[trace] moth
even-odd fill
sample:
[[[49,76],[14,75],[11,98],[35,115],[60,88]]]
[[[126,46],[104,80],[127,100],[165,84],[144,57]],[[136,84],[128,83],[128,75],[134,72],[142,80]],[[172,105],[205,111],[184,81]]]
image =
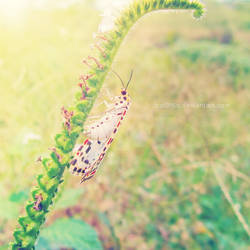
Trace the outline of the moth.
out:
[[[106,103],[107,109],[102,117],[97,120],[86,127],[85,130],[84,135],[86,139],[82,144],[78,144],[74,149],[74,156],[70,164],[70,171],[72,174],[81,176],[81,183],[93,177],[104,158],[107,151],[113,141],[116,134],[120,126],[126,115],[130,105],[130,99],[128,94],[127,89],[132,78],[133,71],[131,71],[130,77],[125,87],[121,77],[117,73],[113,71],[120,80],[123,87],[121,91],[120,95],[111,98],[110,103]]]

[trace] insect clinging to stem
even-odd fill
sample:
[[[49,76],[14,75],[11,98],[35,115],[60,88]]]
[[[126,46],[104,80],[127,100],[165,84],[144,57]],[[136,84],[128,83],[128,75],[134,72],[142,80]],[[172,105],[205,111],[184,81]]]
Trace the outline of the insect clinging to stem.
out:
[[[70,170],[72,174],[81,176],[81,183],[93,177],[101,163],[108,149],[113,141],[116,134],[122,122],[126,115],[130,105],[130,98],[128,94],[127,89],[132,78],[133,74],[133,70],[132,70],[128,81],[126,86],[120,76],[114,71],[113,72],[120,80],[122,84],[121,94],[110,99],[113,102],[108,103],[104,102],[107,108],[103,116],[97,120],[86,127],[85,130],[84,135],[87,139],[81,144],[77,144],[74,150],[75,154],[70,164]]]

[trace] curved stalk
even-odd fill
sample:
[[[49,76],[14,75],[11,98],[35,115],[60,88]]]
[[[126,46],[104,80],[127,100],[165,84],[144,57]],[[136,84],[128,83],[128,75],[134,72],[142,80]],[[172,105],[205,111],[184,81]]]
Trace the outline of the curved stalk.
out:
[[[204,11],[203,7],[198,1],[180,0],[137,0],[122,11],[120,16],[116,21],[113,29],[99,35],[99,43],[96,47],[96,57],[90,56],[83,62],[90,67],[88,74],[81,76],[81,82],[79,85],[81,89],[76,95],[75,100],[75,104],[67,110],[62,109],[65,120],[63,127],[62,132],[55,136],[55,145],[49,157],[42,160],[44,168],[43,174],[37,176],[37,185],[31,190],[31,198],[25,207],[26,215],[19,217],[18,221],[21,226],[14,231],[14,240],[11,244],[12,249],[33,249],[41,227],[44,224],[46,216],[55,197],[59,186],[63,181],[62,179],[65,168],[70,166],[71,154],[78,137],[83,130],[84,123],[93,105],[106,76],[110,69],[116,53],[129,30],[136,22],[142,16],[150,12],[163,9],[170,10],[172,9],[193,10],[193,16],[196,18],[202,17]]]

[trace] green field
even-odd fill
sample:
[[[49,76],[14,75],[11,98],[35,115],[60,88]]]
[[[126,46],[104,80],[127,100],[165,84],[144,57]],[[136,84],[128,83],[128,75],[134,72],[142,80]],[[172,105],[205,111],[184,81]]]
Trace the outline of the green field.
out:
[[[250,117],[249,113],[250,89],[250,1],[230,1],[221,3],[205,0],[206,14],[201,20],[194,20],[189,12],[159,12],[143,17],[129,33],[116,58],[113,68],[126,82],[132,68],[134,74],[129,90],[132,101],[128,116],[96,176],[84,184],[79,185],[79,179],[66,171],[59,199],[49,215],[36,249],[82,249],[73,234],[64,233],[62,226],[55,224],[66,218],[70,221],[81,220],[93,226],[104,249],[138,249],[142,250],[161,249],[209,249],[242,250],[249,249],[250,201]],[[27,9],[24,16],[14,19],[0,14],[0,198],[0,249],[6,249],[17,223],[17,217],[22,214],[32,186],[36,183],[35,176],[42,172],[42,165],[35,160],[49,154],[56,133],[60,131],[62,122],[61,107],[72,104],[76,92],[79,75],[87,68],[81,61],[90,54],[93,37],[101,20],[100,12],[92,0],[70,5],[66,8]],[[113,74],[109,74],[101,92],[105,97],[107,89],[113,96],[119,94],[121,84]],[[62,243],[59,238],[65,234],[69,243]]]

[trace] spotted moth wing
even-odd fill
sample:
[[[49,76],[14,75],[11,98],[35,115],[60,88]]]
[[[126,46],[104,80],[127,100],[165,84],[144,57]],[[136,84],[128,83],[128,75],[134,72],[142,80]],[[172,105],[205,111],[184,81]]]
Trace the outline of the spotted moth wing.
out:
[[[98,158],[101,150],[102,150],[104,143],[104,142],[94,140],[86,139],[84,143],[83,144],[79,144],[75,147],[74,152],[74,157],[71,162],[70,165],[70,172],[75,175],[82,175],[90,171],[95,162]]]
[[[129,107],[129,102],[124,102],[120,101],[115,103],[110,110],[108,110],[104,116],[100,119],[93,123],[87,127],[87,132],[83,133],[88,137],[84,143],[79,145],[74,149],[75,155],[71,162],[70,166],[70,170],[73,174],[82,176],[81,183],[93,177],[97,169],[100,165],[104,157],[107,150],[110,146],[113,141],[114,134],[116,133]],[[117,96],[115,100],[121,100],[121,96]]]

